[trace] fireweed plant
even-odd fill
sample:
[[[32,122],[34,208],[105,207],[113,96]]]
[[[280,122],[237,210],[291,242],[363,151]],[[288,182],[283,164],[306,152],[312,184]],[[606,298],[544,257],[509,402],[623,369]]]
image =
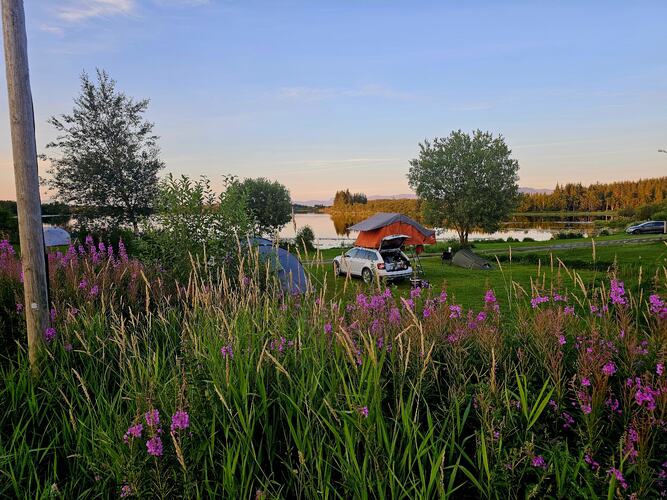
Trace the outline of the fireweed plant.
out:
[[[549,283],[542,279],[526,291],[509,281],[508,290],[488,290],[473,309],[463,308],[446,290],[417,288],[402,294],[382,286],[360,288],[351,301],[332,300],[322,290],[291,296],[268,284],[268,271],[250,255],[242,260],[234,282],[194,265],[188,284],[166,283],[163,275],[122,254],[122,250],[89,242],[49,258],[55,304],[40,377],[31,376],[22,342],[0,361],[0,496],[248,498],[496,498],[500,497],[647,498],[667,495],[667,311],[664,279],[653,284],[652,294],[634,296],[613,275],[586,287],[575,273]],[[20,291],[20,267],[12,250],[0,245],[1,278]],[[11,314],[21,318],[21,304],[13,304]],[[496,293],[512,300],[500,308]]]

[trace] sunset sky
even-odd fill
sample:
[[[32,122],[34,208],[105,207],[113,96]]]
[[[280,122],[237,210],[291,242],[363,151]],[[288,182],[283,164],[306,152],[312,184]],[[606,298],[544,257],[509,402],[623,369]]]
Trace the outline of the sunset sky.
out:
[[[407,193],[408,161],[416,155],[418,143],[426,138],[447,135],[452,129],[481,129],[503,134],[520,164],[520,185],[547,189],[559,182],[578,181],[585,183],[667,175],[667,155],[657,151],[667,146],[667,1],[542,2],[443,2],[409,1],[99,0],[30,0],[25,2],[38,153],[55,134],[46,121],[49,116],[71,111],[81,71],[94,72],[96,67],[106,69],[129,96],[151,99],[148,116],[154,123],[168,172],[210,176],[217,183],[223,173],[276,179],[288,186],[294,200],[326,199],[345,186],[371,195]],[[15,197],[5,82],[3,80],[0,107],[0,200]]]

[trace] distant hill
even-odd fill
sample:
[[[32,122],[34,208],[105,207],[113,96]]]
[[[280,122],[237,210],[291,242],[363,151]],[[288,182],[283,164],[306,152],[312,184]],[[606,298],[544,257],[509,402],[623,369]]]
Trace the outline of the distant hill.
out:
[[[409,193],[405,194],[377,195],[368,195],[367,200],[388,200],[411,199],[417,199],[417,196],[413,193]],[[327,199],[296,201],[294,203],[295,205],[314,206],[333,206],[333,198],[329,198]],[[527,194],[549,194],[554,191],[551,189],[542,189],[526,187],[519,187],[519,192]]]

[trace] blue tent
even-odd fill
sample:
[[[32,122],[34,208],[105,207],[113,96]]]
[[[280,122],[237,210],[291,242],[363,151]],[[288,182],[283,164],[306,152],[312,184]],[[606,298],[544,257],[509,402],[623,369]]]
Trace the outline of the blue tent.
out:
[[[282,288],[285,292],[296,293],[305,293],[309,288],[309,282],[304,269],[298,258],[288,251],[282,248],[278,247],[270,240],[256,237],[251,239],[250,243],[258,249],[261,258],[266,262],[268,261],[270,267],[275,270],[279,279]]]
[[[44,241],[46,247],[61,246],[68,246],[71,242],[71,238],[69,233],[65,230],[59,227],[51,226],[43,226]]]

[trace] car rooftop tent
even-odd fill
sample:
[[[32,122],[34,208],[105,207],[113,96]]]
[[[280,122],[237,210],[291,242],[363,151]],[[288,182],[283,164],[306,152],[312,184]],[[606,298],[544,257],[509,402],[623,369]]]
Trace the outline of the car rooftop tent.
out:
[[[355,244],[356,246],[377,249],[385,237],[393,235],[405,235],[409,238],[403,243],[406,245],[415,245],[436,244],[435,231],[428,229],[409,217],[405,215],[397,213],[388,213],[380,212],[350,227],[349,230],[359,231]]]

